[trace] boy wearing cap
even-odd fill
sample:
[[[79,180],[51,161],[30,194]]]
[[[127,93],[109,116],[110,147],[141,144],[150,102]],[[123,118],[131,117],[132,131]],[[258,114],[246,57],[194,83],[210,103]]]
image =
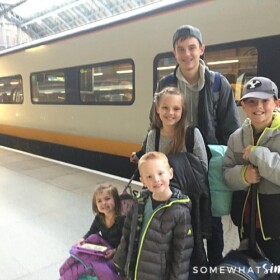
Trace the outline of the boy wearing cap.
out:
[[[244,121],[243,125],[230,136],[228,143],[228,147],[223,164],[224,177],[227,184],[235,191],[239,191],[235,193],[236,200],[232,205],[232,219],[239,229],[241,239],[247,238],[249,233],[250,201],[250,191],[251,184],[258,184],[257,190],[258,194],[256,229],[256,241],[267,257],[276,265],[280,265],[280,115],[277,111],[278,103],[278,89],[274,82],[267,78],[263,77],[255,77],[246,83],[240,103],[248,118]]]

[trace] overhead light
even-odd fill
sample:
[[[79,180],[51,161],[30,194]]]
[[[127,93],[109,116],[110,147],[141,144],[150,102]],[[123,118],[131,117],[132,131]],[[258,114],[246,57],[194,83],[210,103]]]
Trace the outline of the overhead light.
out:
[[[170,70],[175,68],[177,66],[174,65],[172,66],[168,66],[158,67],[157,70],[159,71]]]
[[[118,74],[122,74],[131,73],[134,71],[130,70],[120,70],[115,72]]]
[[[99,73],[93,73],[93,76],[102,76],[104,74],[101,72],[97,72]]]
[[[226,64],[237,63],[240,61],[237,59],[233,60],[227,60],[217,61],[207,62],[207,65],[211,65]]]

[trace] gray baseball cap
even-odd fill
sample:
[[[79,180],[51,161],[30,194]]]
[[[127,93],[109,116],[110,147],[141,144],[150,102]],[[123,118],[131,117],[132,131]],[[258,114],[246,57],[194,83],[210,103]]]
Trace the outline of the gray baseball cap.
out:
[[[182,25],[176,30],[173,36],[173,46],[174,48],[175,44],[179,39],[184,38],[191,37],[195,37],[202,45],[202,35],[199,29],[193,26],[189,25]]]
[[[247,98],[270,99],[269,98],[273,96],[276,99],[278,99],[278,89],[275,83],[269,79],[264,77],[255,77],[251,79],[244,85],[243,91],[243,95],[239,102]]]

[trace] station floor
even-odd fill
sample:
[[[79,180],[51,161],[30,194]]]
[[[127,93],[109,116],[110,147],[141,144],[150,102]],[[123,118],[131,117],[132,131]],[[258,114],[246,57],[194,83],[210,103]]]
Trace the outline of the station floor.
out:
[[[0,238],[1,242],[0,257],[0,280],[59,280],[59,268],[68,257],[71,246],[86,233],[93,219],[93,214],[91,208],[91,197],[96,187],[101,183],[113,183],[121,191],[127,183],[126,179],[65,164],[9,149],[0,146]],[[225,253],[231,249],[237,248],[239,243],[236,228],[226,215],[223,219],[225,239]],[[133,182],[132,189],[140,189],[141,185],[137,182]]]

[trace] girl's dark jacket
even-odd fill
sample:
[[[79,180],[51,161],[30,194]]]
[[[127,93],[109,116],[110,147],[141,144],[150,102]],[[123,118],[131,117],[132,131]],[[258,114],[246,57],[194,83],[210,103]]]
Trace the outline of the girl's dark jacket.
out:
[[[173,194],[169,200],[162,205],[155,209],[145,228],[142,229],[143,214],[146,202],[150,195],[148,190],[143,190],[135,202],[125,221],[121,242],[113,259],[117,269],[125,275],[128,280],[132,275],[134,280],[184,280],[188,279],[189,273],[190,258],[192,253],[193,244],[193,240],[190,211],[191,205],[190,199],[179,191],[172,189]],[[143,233],[140,238],[141,232]]]

